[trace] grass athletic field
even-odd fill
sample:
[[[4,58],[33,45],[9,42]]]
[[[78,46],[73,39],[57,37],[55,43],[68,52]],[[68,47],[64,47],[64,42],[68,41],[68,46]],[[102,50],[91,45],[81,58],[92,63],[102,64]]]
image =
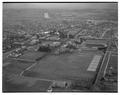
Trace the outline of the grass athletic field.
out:
[[[2,73],[15,74],[19,74],[25,69],[34,63],[32,62],[21,61],[13,60],[11,60],[13,59],[9,60],[10,65],[9,63],[7,66],[5,66],[3,70],[5,71]]]
[[[41,52],[29,51],[27,51],[23,54],[25,55],[20,56],[18,59],[30,60],[34,61],[36,59],[45,55],[47,53]]]
[[[9,74],[9,81],[7,80],[6,82],[6,78],[3,77],[4,81],[2,82],[4,83],[3,88],[2,88],[4,92],[27,92],[25,91],[30,92],[42,92],[46,91],[51,84],[53,82],[49,81],[46,81],[32,78],[28,77],[25,77],[21,76],[21,77],[18,75],[11,74],[10,76]]]
[[[46,58],[39,61],[37,65],[36,65],[30,69],[26,71],[25,71],[23,75],[28,77],[32,77],[45,79],[58,80],[71,80],[88,79],[93,79],[96,73],[97,72],[87,71],[87,67],[88,68],[90,64],[93,59],[93,57],[97,54],[88,54],[72,53],[74,54],[69,55],[71,54],[65,54],[57,56],[52,55]]]

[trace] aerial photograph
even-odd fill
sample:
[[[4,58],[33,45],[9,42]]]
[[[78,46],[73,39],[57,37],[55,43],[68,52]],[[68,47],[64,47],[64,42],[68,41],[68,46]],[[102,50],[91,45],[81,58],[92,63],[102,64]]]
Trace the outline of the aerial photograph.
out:
[[[55,92],[75,92],[79,93],[86,92],[97,92],[101,93],[106,92],[118,93],[118,2],[3,2],[2,17],[2,64],[2,93],[30,92],[38,92],[36,93],[44,92],[48,93]]]

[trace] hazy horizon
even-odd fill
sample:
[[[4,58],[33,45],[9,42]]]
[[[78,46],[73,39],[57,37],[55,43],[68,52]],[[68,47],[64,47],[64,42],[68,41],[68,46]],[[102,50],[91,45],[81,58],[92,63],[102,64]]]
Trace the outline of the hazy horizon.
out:
[[[43,8],[48,9],[117,9],[117,3],[31,3],[27,2],[29,3],[3,3],[3,8],[6,9],[16,9],[29,8],[27,9],[32,8],[41,8],[45,9]]]

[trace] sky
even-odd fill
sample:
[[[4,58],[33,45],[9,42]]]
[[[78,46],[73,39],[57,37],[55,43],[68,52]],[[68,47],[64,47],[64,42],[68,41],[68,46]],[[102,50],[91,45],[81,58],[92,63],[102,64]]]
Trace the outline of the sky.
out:
[[[87,8],[94,9],[106,9],[104,8],[110,9],[114,9],[112,8],[116,9],[117,7],[117,3],[4,3],[3,6],[3,8],[12,8],[16,9],[23,8],[41,8],[54,9],[58,9],[56,8],[63,9],[89,9]]]

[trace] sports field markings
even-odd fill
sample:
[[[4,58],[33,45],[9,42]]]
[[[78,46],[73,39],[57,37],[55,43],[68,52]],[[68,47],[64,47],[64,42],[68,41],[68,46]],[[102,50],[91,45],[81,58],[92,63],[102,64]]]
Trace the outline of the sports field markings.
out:
[[[35,63],[31,65],[20,73],[20,76],[22,76],[24,72],[30,69],[38,63]]]
[[[107,63],[105,67],[103,76],[105,76],[108,65],[109,61],[110,61],[111,55],[112,52],[110,51],[108,58]]]
[[[88,68],[87,71],[96,71],[96,69],[98,65],[101,58],[101,56],[99,55],[95,55],[93,58],[93,59]]]
[[[43,81],[47,81],[52,82],[56,80],[53,80],[47,79],[37,78],[39,80]]]
[[[50,82],[56,81],[57,80],[47,79],[40,78],[36,78],[24,76],[20,75],[22,76],[20,76],[18,74],[12,74],[13,76],[12,75],[8,81],[11,81],[15,79],[17,75],[18,78],[18,75],[19,77],[23,78],[27,78],[28,79],[29,78],[37,81],[37,80]]]

